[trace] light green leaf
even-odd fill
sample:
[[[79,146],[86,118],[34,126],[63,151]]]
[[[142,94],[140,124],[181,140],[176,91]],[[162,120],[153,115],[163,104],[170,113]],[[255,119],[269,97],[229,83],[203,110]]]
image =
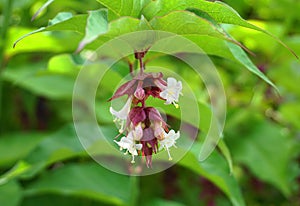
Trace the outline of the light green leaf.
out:
[[[54,19],[49,20],[48,26],[54,25],[61,22],[65,21],[73,17],[73,14],[69,12],[61,12],[57,14]]]
[[[94,41],[85,48],[92,49],[96,49],[106,42],[116,37],[118,37],[124,34],[137,31],[139,30],[141,25],[140,26],[141,21],[138,19],[130,17],[122,17],[118,19],[111,22],[110,22],[109,26],[109,30],[105,34],[101,35]]]
[[[76,75],[80,68],[80,65],[76,65],[76,64],[72,58],[72,55],[68,54],[60,54],[62,55],[57,55],[53,57],[49,60],[48,65],[47,71],[42,71],[39,73],[48,74],[49,76],[49,73],[54,74],[63,74]]]
[[[54,19],[49,21],[49,26],[47,27],[42,27],[36,30],[22,36],[17,39],[14,44],[14,48],[18,43],[18,42],[27,37],[33,34],[46,31],[67,31],[67,30],[76,32],[82,35],[83,35],[85,28],[88,15],[77,15],[71,18],[70,17],[70,13],[62,12],[64,13],[59,13]]]
[[[219,148],[221,152],[224,156],[228,163],[230,171],[230,174],[232,174],[233,170],[233,164],[231,154],[229,149],[224,141],[224,140],[222,137],[218,143],[218,148]]]
[[[64,194],[73,196],[77,196],[86,197],[105,202],[113,204],[121,205],[128,205],[130,199],[131,191],[134,189],[132,183],[131,185],[130,177],[122,175],[117,174],[107,170],[96,163],[87,163],[83,164],[75,164],[67,165],[53,171],[46,172],[43,176],[28,186],[25,191],[26,196],[30,196],[47,193],[58,194]]]
[[[7,184],[10,180],[14,179],[25,173],[31,169],[30,167],[31,167],[28,163],[21,161],[20,161],[10,170],[6,173],[2,175],[1,174],[0,181],[0,188],[3,185]]]
[[[140,17],[140,13],[145,4],[149,2],[149,0],[118,0],[114,1],[106,0],[96,0],[100,3],[116,14],[118,17],[125,16]]]
[[[191,12],[185,11],[176,11],[169,13],[166,15],[161,17],[157,17],[153,18],[150,22],[150,24],[154,30],[158,30],[175,33],[177,34],[184,35],[194,34],[201,35],[206,35],[215,37],[236,43],[233,39],[229,38],[223,31],[219,29],[212,23],[206,19],[203,18],[198,16]]]
[[[38,10],[33,16],[31,20],[32,21],[45,9],[52,3],[55,1],[53,0],[48,0],[45,4],[44,3],[40,9],[38,9]]]
[[[241,63],[244,66],[251,72],[255,74],[272,86],[276,89],[278,90],[276,86],[256,67],[243,50],[238,46],[229,42],[227,42],[227,44],[232,53],[237,61]]]
[[[81,51],[85,46],[86,44],[90,43],[95,40],[98,36],[107,32],[108,28],[107,10],[105,9],[99,9],[101,10],[91,11],[90,11],[88,16],[86,25],[85,34],[84,38],[83,38],[79,44],[78,49],[77,47],[77,52]]]

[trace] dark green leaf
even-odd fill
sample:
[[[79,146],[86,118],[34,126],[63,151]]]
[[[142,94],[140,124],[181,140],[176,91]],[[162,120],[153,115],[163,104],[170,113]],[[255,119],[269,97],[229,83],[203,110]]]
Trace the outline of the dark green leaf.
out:
[[[16,206],[20,205],[22,197],[22,191],[18,183],[14,181],[13,181],[6,184],[4,185],[0,185],[0,201],[1,205],[6,206]]]
[[[179,164],[190,169],[198,174],[203,176],[212,182],[218,187],[227,195],[231,202],[235,206],[241,206],[245,205],[241,192],[239,188],[238,184],[233,175],[230,174],[230,169],[225,159],[219,154],[215,150],[205,161],[199,162],[197,158],[199,154],[201,146],[199,143],[194,143],[193,147],[184,158],[180,160]]]
[[[27,156],[39,143],[44,138],[45,134],[33,133],[16,133],[14,134],[8,134],[4,136],[1,136],[0,141],[0,167],[11,166],[17,162],[18,160],[23,158]]]
[[[26,196],[29,196],[46,193],[63,194],[74,196],[88,197],[97,200],[109,203],[120,205],[120,204],[124,205],[128,204],[130,200],[131,190],[134,189],[129,176],[120,175],[107,170],[95,163],[87,163],[83,164],[79,164],[67,165],[57,169],[53,171],[46,172],[42,177],[28,186],[25,191]]]

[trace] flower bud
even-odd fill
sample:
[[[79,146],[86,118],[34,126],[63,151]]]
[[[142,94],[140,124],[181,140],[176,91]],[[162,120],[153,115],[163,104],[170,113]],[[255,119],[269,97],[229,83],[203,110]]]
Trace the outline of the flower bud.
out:
[[[143,83],[144,82],[140,81],[139,82],[136,89],[134,93],[134,96],[139,100],[143,100],[145,97],[145,92],[143,88],[142,87]]]

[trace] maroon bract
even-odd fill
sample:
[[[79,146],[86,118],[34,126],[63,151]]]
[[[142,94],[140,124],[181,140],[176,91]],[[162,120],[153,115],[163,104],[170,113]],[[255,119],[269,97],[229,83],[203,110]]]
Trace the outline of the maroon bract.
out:
[[[136,56],[140,62],[141,71],[129,81],[120,86],[109,100],[110,101],[125,95],[128,96],[127,102],[120,111],[115,111],[111,106],[110,111],[115,118],[114,121],[118,123],[122,127],[118,130],[121,134],[125,132],[126,135],[121,138],[119,142],[115,141],[120,147],[120,149],[124,149],[132,155],[132,163],[134,163],[134,156],[141,154],[145,156],[147,168],[152,166],[152,155],[158,152],[159,148],[167,150],[170,160],[171,158],[169,148],[175,145],[176,141],[179,137],[179,132],[175,133],[174,130],[169,131],[167,123],[163,119],[159,111],[153,107],[146,107],[146,100],[151,96],[165,101],[165,104],[173,103],[175,106],[182,89],[181,82],[177,82],[174,78],[168,78],[168,82],[164,81],[162,72],[156,73],[145,73],[142,61],[144,54],[136,54]]]

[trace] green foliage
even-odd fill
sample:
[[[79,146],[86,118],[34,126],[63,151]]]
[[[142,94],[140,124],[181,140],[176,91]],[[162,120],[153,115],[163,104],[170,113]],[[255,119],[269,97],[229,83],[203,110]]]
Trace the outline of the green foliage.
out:
[[[0,204],[6,206],[63,205],[81,206],[92,205],[168,205],[172,206],[189,205],[206,205],[211,201],[217,205],[299,205],[299,170],[298,166],[300,146],[299,138],[300,94],[298,83],[300,79],[299,62],[291,53],[300,53],[300,39],[297,16],[300,4],[286,0],[272,2],[260,0],[254,4],[251,0],[238,2],[227,0],[228,4],[201,0],[136,0],[30,1],[16,1],[2,0],[0,8],[5,13],[0,15],[1,25],[0,56],[1,60],[0,81]],[[200,128],[200,133],[192,147],[175,167],[148,177],[129,177],[112,172],[95,163],[80,143],[72,123],[72,99],[74,83],[90,51],[94,51],[107,42],[121,35],[144,30],[155,30],[175,33],[190,40],[203,49],[217,67],[228,97],[228,114],[224,135],[215,151],[203,162],[199,162],[198,155],[212,120],[212,109],[208,95],[201,79],[186,65],[177,59],[154,53],[146,54],[146,66],[164,66],[188,80],[188,85],[195,94],[201,118],[199,125],[193,117],[182,119],[187,128]],[[107,100],[112,94],[116,85],[128,74],[128,62],[136,66],[132,55],[114,64],[104,78],[96,97],[96,115],[100,126],[111,136],[110,144],[116,134],[108,108]],[[182,115],[174,107],[169,107],[150,99],[152,105],[159,107],[169,116],[175,126]],[[106,150],[99,151],[96,144],[87,149],[95,155],[108,155]],[[185,144],[178,144],[177,150],[182,152],[187,149]],[[111,65],[110,60],[104,58],[100,64]],[[197,182],[200,176],[212,184]],[[183,143],[189,142],[189,136],[182,135]],[[82,105],[83,112],[88,113],[87,105]],[[184,98],[182,104],[188,104],[190,98]],[[255,21],[246,21],[240,14],[248,20],[254,17]],[[103,138],[98,144],[107,144]],[[109,158],[119,158],[110,154]],[[263,185],[257,190],[257,184]],[[265,8],[270,4],[270,9]]]

